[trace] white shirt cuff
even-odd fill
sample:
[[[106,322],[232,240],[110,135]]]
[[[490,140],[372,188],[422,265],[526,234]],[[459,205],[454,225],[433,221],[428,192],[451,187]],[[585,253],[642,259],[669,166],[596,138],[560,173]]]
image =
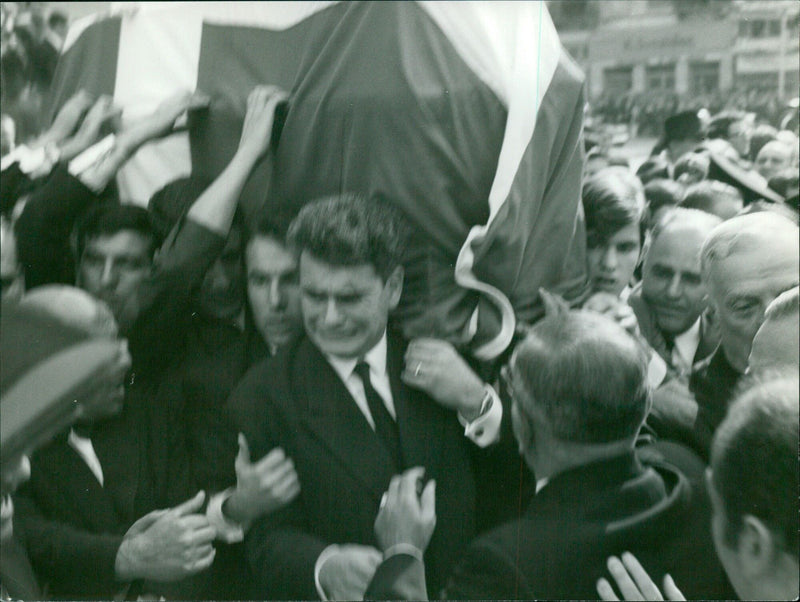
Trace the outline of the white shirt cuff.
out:
[[[501,423],[503,414],[502,404],[497,393],[493,387],[489,386],[486,388],[492,398],[492,404],[488,411],[471,422],[467,422],[459,413],[458,418],[461,425],[465,427],[464,434],[477,445],[482,448],[488,447],[499,440]]]
[[[19,167],[21,171],[32,179],[42,177],[50,173],[54,164],[47,153],[45,147],[40,147],[32,149],[25,145],[20,145],[10,153],[3,157],[0,163],[0,169],[5,170],[12,165],[15,161],[19,161]]]
[[[314,572],[315,586],[318,594],[321,600],[329,600],[327,594],[322,587],[320,581],[320,571],[325,562],[331,557],[339,553],[339,546],[336,544],[332,544],[325,548],[320,555],[315,563]]]
[[[210,523],[216,530],[217,538],[227,543],[234,543],[241,542],[244,537],[244,529],[242,525],[232,522],[225,517],[221,507],[227,499],[234,493],[235,488],[228,488],[225,491],[212,495],[207,506],[206,515]]]
[[[408,555],[413,557],[420,562],[424,562],[423,555],[423,551],[411,544],[407,543],[398,543],[387,548],[384,552],[383,559],[386,560],[396,555]]]
[[[104,165],[104,161],[108,158],[115,146],[116,138],[115,134],[110,134],[84,151],[68,163],[68,170],[71,175],[78,179],[88,188],[98,194],[105,188],[109,179],[108,173],[109,169]]]

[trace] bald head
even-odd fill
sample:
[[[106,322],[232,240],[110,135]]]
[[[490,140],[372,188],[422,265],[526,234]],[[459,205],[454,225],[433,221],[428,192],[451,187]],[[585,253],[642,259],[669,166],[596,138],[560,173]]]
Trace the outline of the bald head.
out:
[[[706,290],[701,278],[700,255],[703,243],[713,229],[723,222],[719,217],[697,210],[678,208],[671,210],[660,219],[653,231],[650,245],[644,261],[642,276],[642,296],[650,308],[660,330],[670,336],[676,336],[686,331],[696,322],[706,306]]]
[[[646,356],[637,342],[612,320],[591,312],[566,311],[554,316],[548,316],[533,327],[526,338],[517,347],[511,362],[511,372],[521,394],[514,398],[519,407],[518,411],[530,421],[539,423],[556,439],[563,442],[590,444],[603,444],[634,438],[646,414],[648,400]]]
[[[800,247],[798,227],[785,217],[771,212],[762,212],[732,218],[714,229],[704,244],[701,255],[702,274],[709,296],[709,305],[719,323],[723,350],[730,365],[740,372],[745,371],[753,339],[763,320],[766,308],[777,296],[798,284],[798,272],[800,268]]]
[[[800,362],[800,290],[797,286],[778,296],[768,307],[765,313],[764,321],[754,337],[749,362],[750,371],[759,371],[767,369],[783,368],[796,369]]]
[[[765,144],[761,149],[756,157],[754,165],[756,169],[764,178],[768,180],[779,173],[783,170],[791,166],[792,156],[792,148],[784,142],[778,140],[774,140]]]
[[[63,285],[44,285],[36,288],[25,294],[21,301],[22,306],[37,308],[68,326],[80,330],[92,338],[99,337],[117,338],[117,325],[111,311],[105,303],[98,300],[84,290],[75,287]]]

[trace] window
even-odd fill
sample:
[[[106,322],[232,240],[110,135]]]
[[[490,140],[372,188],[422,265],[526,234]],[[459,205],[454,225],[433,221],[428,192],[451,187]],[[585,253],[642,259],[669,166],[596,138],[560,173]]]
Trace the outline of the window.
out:
[[[719,86],[719,78],[720,66],[718,61],[708,62],[697,61],[690,63],[690,79],[691,93],[696,94],[705,94],[713,92],[717,90]]]
[[[768,33],[769,37],[779,37],[780,35],[781,25],[780,20],[770,20],[768,23]]]
[[[746,38],[750,36],[750,24],[748,20],[743,20],[739,22],[739,37]]]
[[[666,64],[660,65],[648,66],[646,71],[647,90],[659,90],[672,91],[675,87],[675,64]]]
[[[612,67],[604,69],[604,92],[614,94],[621,94],[630,91],[632,87],[632,67],[628,66],[622,67]]]
[[[765,37],[765,28],[766,22],[762,20],[754,20],[751,25],[751,38],[760,38]]]

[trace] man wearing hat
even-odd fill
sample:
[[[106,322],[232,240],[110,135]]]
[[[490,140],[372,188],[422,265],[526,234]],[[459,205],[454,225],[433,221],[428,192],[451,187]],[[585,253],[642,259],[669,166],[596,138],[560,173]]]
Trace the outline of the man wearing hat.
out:
[[[71,430],[63,430],[70,423],[61,418],[51,432],[60,434],[32,455],[30,481],[19,490],[17,516],[33,566],[52,594],[75,599],[144,593],[197,595],[200,591],[189,589],[181,580],[205,570],[214,560],[213,540],[217,534],[200,511],[204,498],[202,491],[184,503],[165,510],[165,502],[152,487],[151,473],[157,469],[147,462],[149,408],[144,403],[124,405],[124,379],[131,363],[125,342],[116,338],[117,328],[109,309],[80,289],[60,286],[38,287],[20,302],[23,307],[46,314],[58,328],[36,333],[22,341],[16,337],[16,356],[26,357],[39,348],[59,349],[62,341],[53,338],[62,331],[82,343],[84,355],[77,355],[73,349],[54,355],[47,361],[53,376],[36,369],[16,383],[12,391],[4,395],[3,406],[12,403],[12,410],[48,396],[39,392],[69,386],[64,408],[77,420]],[[108,349],[106,362],[86,375],[85,353]],[[38,442],[41,426],[54,412],[42,412],[29,436]],[[174,588],[163,584],[170,581],[179,581]],[[19,412],[11,412],[12,424]],[[72,410],[76,398],[78,411]]]
[[[111,338],[101,340],[91,339],[80,329],[65,323],[34,303],[4,302],[0,316],[0,344],[3,360],[0,364],[0,389],[2,396],[0,423],[2,427],[2,478],[0,482],[2,497],[2,530],[0,534],[0,586],[3,598],[41,599],[42,595],[19,534],[14,534],[12,493],[31,476],[28,453],[68,426],[83,413],[91,410],[94,401],[104,405],[110,397],[92,394],[108,377],[120,384],[129,360],[124,342]]]
[[[670,166],[670,176],[672,172],[672,167],[681,156],[693,150],[704,139],[702,124],[695,111],[683,111],[667,118],[664,123],[664,131],[661,139],[653,150],[652,155],[661,155],[667,160]]]

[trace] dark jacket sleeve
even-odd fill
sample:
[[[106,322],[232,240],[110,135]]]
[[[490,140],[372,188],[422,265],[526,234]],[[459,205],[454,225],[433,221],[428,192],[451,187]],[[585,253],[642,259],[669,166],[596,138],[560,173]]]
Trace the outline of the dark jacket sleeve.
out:
[[[365,600],[427,600],[428,596],[426,587],[425,572],[424,564],[412,556],[404,554],[397,554],[387,559],[380,564],[368,587],[364,597]]]
[[[313,576],[316,560],[329,543],[309,534],[301,499],[302,495],[286,507],[254,522],[245,536],[246,554],[256,588],[253,593],[256,598],[285,599],[319,599]],[[253,367],[239,384],[228,401],[226,409],[235,428],[247,438],[253,462],[257,460],[279,444],[279,431],[291,428],[273,409],[267,398],[268,394],[281,395],[281,385],[272,381],[266,361]]]
[[[111,597],[125,585],[115,579],[115,557],[123,539],[122,535],[93,533],[46,517],[41,511],[34,500],[23,493],[15,498],[15,522],[19,522],[24,533],[26,546],[32,563],[38,575],[56,592],[64,594],[78,594],[89,591],[99,597]]]
[[[485,599],[519,599],[523,597],[528,597],[529,590],[523,576],[507,559],[494,553],[490,546],[473,543],[450,577],[444,593],[446,599],[462,599],[466,600]]]
[[[71,233],[76,220],[93,204],[102,199],[68,172],[67,165],[62,163],[58,165],[42,185],[31,194],[15,226],[18,253],[25,277],[26,287],[30,289],[40,285],[54,283],[73,284],[75,276],[73,259],[69,243]]]
[[[33,184],[26,174],[21,169],[18,161],[16,161],[0,173],[0,213],[7,215],[13,211],[15,205],[22,195],[30,189]]]
[[[178,223],[161,248],[150,275],[145,279],[135,294],[125,305],[117,318],[121,332],[127,336],[132,356],[137,370],[145,371],[150,374],[163,370],[179,351],[184,330],[187,326],[189,307],[193,293],[201,284],[205,273],[223,248],[225,241],[224,237],[189,219],[183,219]]]

